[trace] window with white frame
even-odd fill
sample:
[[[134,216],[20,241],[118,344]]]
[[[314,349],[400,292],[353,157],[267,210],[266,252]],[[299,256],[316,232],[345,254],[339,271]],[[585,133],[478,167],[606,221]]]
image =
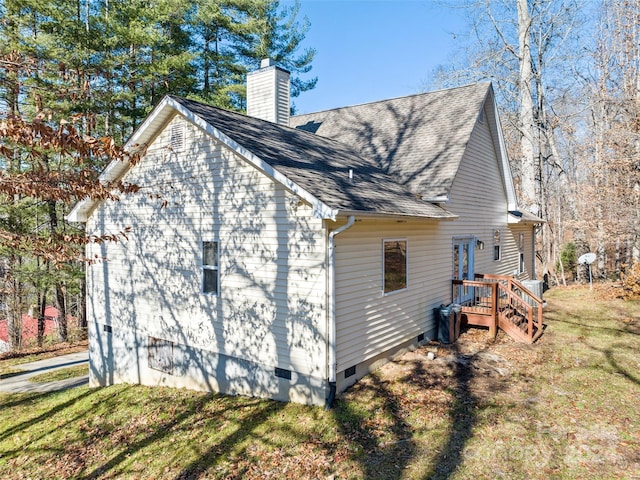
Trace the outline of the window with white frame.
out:
[[[217,295],[219,292],[219,246],[217,241],[203,241],[202,244],[202,289],[203,293]]]
[[[501,258],[501,250],[500,229],[495,229],[493,235],[493,260],[498,262]]]
[[[385,239],[383,242],[383,291],[385,294],[405,289],[407,288],[407,239]]]

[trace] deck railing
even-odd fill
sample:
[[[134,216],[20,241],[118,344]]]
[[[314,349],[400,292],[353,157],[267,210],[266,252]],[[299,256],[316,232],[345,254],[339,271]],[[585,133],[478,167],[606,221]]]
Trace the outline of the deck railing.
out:
[[[454,303],[462,304],[462,312],[464,320],[470,325],[483,326],[489,327],[490,334],[495,335],[498,327],[517,340],[528,343],[533,343],[543,332],[542,313],[543,300],[529,290],[517,280],[509,276],[485,274],[476,274],[475,280],[452,280]]]

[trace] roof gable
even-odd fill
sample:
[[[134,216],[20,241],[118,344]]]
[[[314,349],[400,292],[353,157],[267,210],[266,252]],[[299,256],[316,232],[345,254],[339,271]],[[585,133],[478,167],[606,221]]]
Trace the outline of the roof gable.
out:
[[[350,145],[361,155],[370,158],[386,173],[393,175],[402,184],[427,200],[442,201],[448,198],[452,184],[480,112],[491,90],[491,84],[487,82],[450,89],[291,117],[291,126]]]
[[[400,215],[431,218],[454,218],[453,214],[436,205],[422,200],[377,166],[375,162],[358,155],[356,151],[338,142],[303,131],[278,125],[183,98],[166,96],[133,135],[125,147],[132,149],[148,144],[177,112],[234,151],[273,179],[312,204],[317,217],[334,219],[338,213],[357,213],[377,215]],[[85,221],[98,201],[84,200],[76,205],[68,217],[70,221]],[[117,161],[111,163],[100,176],[104,182],[122,177],[130,166],[125,162]]]
[[[277,179],[291,190],[291,182],[311,194],[334,211],[332,218],[339,212],[344,213],[357,212],[390,215],[406,215],[420,217],[439,218],[454,217],[450,213],[433,204],[423,201],[368,159],[357,154],[355,150],[342,143],[303,131],[279,125],[178,97],[171,97],[190,112],[244,148],[244,152],[237,150],[245,159],[248,152],[284,176],[287,180]]]

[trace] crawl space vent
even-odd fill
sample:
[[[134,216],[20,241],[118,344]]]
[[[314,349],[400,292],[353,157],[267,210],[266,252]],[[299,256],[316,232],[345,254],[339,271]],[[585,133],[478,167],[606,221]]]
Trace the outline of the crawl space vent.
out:
[[[347,378],[356,374],[356,367],[354,364],[354,366],[347,368],[344,372],[345,378]]]
[[[149,368],[173,375],[173,342],[166,340],[153,337],[148,337],[148,364]]]
[[[276,377],[283,378],[291,381],[292,375],[290,370],[288,370],[280,368],[275,368],[275,372],[274,372]]]

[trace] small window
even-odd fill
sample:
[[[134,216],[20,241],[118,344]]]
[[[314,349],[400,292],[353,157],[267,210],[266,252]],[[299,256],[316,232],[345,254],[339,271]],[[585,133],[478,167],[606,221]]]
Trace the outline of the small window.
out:
[[[218,242],[206,241],[203,244],[202,286],[203,293],[218,295],[219,291],[219,259]]]
[[[183,150],[184,146],[184,139],[185,135],[184,133],[185,129],[184,127],[184,123],[173,123],[170,129],[170,133],[169,146],[173,152],[179,152]]]
[[[493,249],[494,253],[493,258],[494,261],[499,261],[501,258],[501,249],[500,234],[500,230],[496,229],[495,231],[494,229],[493,240]]]
[[[383,273],[383,290],[385,294],[396,291],[402,290],[407,288],[407,240],[383,240],[383,254],[384,258],[383,263],[384,272]]]
[[[525,272],[525,255],[524,251],[525,247],[525,237],[524,233],[520,233],[519,236],[518,244],[519,252],[519,262],[518,271],[520,274]]]

